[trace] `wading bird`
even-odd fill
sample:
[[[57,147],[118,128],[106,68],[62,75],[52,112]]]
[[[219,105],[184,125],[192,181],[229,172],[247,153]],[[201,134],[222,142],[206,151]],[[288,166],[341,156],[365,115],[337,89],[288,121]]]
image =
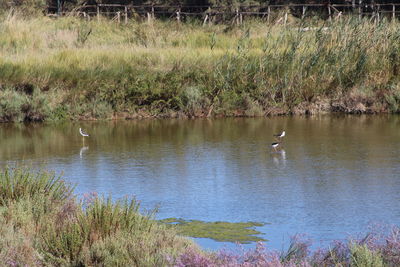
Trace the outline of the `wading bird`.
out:
[[[274,137],[280,138],[280,139],[284,137],[285,135],[285,131],[282,131],[282,132],[278,134],[274,134]]]
[[[279,142],[275,142],[271,144],[271,147],[275,150],[273,151],[277,152],[277,147],[281,144]]]
[[[79,128],[79,131],[83,138],[84,137],[89,137],[89,134],[88,134],[81,130],[83,129]]]

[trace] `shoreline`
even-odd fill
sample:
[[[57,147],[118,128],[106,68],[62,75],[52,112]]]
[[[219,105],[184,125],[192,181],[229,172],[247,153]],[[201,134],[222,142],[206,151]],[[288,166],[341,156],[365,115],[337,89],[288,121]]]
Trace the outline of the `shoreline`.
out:
[[[47,119],[43,117],[29,118],[29,114],[23,114],[28,119],[19,120],[5,120],[0,118],[0,123],[27,122],[51,122],[96,121],[109,121],[130,120],[153,119],[178,119],[231,118],[256,118],[282,116],[308,116],[331,115],[395,115],[400,113],[400,111],[391,112],[388,107],[383,104],[377,107],[368,103],[368,99],[355,101],[346,99],[337,101],[325,99],[317,102],[304,102],[290,110],[284,107],[272,107],[267,109],[259,114],[248,114],[248,110],[235,110],[228,114],[210,114],[209,110],[198,111],[196,114],[188,114],[182,111],[168,110],[155,114],[147,109],[143,108],[137,111],[131,113],[127,112],[116,112],[104,118],[99,118],[88,116],[81,116],[58,119]]]

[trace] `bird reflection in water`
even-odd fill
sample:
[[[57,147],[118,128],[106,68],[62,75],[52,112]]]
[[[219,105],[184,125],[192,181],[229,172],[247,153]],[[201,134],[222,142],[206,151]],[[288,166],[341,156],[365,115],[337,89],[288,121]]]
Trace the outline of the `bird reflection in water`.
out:
[[[90,148],[88,146],[84,146],[80,149],[79,156],[80,154],[80,158],[82,158],[84,152],[88,150]]]
[[[276,167],[286,167],[286,154],[285,150],[282,149],[274,153],[272,153],[272,158],[273,162]]]

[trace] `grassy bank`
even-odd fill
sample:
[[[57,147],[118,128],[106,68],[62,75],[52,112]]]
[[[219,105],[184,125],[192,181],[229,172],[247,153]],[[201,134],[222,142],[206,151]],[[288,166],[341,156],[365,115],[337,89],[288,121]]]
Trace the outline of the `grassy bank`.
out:
[[[120,25],[108,20],[88,22],[68,17],[59,19],[41,18],[24,19],[17,15],[0,18],[0,121],[44,121],[78,119],[99,119],[153,117],[249,116],[259,116],[279,114],[310,114],[323,112],[367,113],[400,112],[399,60],[400,56],[400,22],[385,22],[375,25],[367,20],[349,19],[329,25],[318,25],[315,30],[300,31],[301,22],[293,22],[288,27],[248,21],[242,26],[213,25],[204,27],[194,24],[179,24],[172,22],[135,23],[131,21],[128,25]]]
[[[280,252],[268,249],[260,242],[254,249],[221,250],[212,252],[202,251],[186,238],[178,236],[174,230],[153,220],[152,215],[143,215],[138,212],[139,206],[136,201],[114,201],[98,197],[94,194],[86,196],[81,202],[73,196],[73,188],[54,175],[44,172],[35,172],[24,169],[7,169],[0,172],[0,262],[5,266],[182,266],[200,266],[204,267],[225,266],[282,266],[286,267],[303,266],[355,266],[359,267],[400,266],[400,229],[396,227],[367,234],[364,238],[332,243],[329,247],[311,250],[309,241],[298,236],[293,238],[287,250]]]

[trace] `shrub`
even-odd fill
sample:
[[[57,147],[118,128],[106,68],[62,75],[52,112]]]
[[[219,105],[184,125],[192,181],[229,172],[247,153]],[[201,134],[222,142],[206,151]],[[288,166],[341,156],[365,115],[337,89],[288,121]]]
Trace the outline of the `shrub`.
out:
[[[32,198],[38,196],[44,197],[53,201],[64,201],[72,196],[73,187],[65,183],[61,178],[49,173],[41,171],[36,173],[24,168],[17,168],[13,169],[6,169],[0,173],[0,205],[6,205],[11,202],[26,198]]]
[[[361,245],[353,244],[351,247],[351,266],[358,267],[382,267],[384,266],[382,257],[381,257],[380,253],[375,251],[371,251],[366,245]]]
[[[72,193],[72,187],[67,185],[55,175],[40,171],[34,172],[23,167],[13,169],[5,169],[0,175],[0,262],[15,266],[26,264],[30,266],[72,266],[114,265],[131,266],[162,266],[167,264],[166,254],[174,257],[188,247],[193,245],[191,241],[176,235],[174,231],[155,221],[152,213],[145,215],[139,213],[139,204],[134,200],[127,199],[114,201],[95,195],[85,202],[77,202]]]

